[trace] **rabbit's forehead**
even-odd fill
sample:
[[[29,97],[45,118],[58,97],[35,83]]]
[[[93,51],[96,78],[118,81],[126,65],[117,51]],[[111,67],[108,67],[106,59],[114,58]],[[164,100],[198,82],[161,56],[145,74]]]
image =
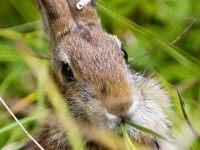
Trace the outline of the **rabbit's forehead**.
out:
[[[88,48],[85,44],[84,51],[80,50],[77,49],[76,53],[72,53],[70,56],[70,61],[72,66],[76,72],[77,73],[79,73],[81,77],[87,80],[97,80],[97,78],[100,80],[113,80],[114,83],[116,83],[115,79],[116,80],[124,80],[126,71],[126,65],[124,60],[117,45],[115,46],[109,46],[109,44],[108,43],[107,47],[101,46],[103,47],[92,47],[92,49],[88,50],[89,46]]]
[[[99,61],[102,63],[107,63],[112,60],[113,64],[115,62],[122,61],[121,43],[116,36],[110,35],[99,30],[94,29],[90,31],[89,30],[85,30],[79,34],[73,34],[66,37],[66,39],[59,44],[58,53],[57,52],[54,54],[58,54],[61,60],[65,60],[68,61],[68,60],[73,63],[74,62],[79,61],[78,64],[82,63],[86,63],[90,61],[95,61],[93,60]]]
[[[79,69],[87,67],[87,68],[99,70],[108,69],[108,68],[113,69],[117,69],[124,68],[125,65],[124,60],[122,56],[121,50],[121,46],[116,38],[116,37],[111,36],[107,35],[103,36],[102,34],[93,35],[96,37],[90,38],[87,41],[84,37],[84,40],[79,40],[81,41],[74,39],[77,41],[76,46],[73,47],[73,50],[70,51],[68,57],[70,61],[74,66],[79,68]]]
[[[87,79],[94,77],[104,80],[111,78],[112,80],[125,78],[125,74],[127,70],[127,67],[122,55],[121,48],[121,43],[117,38],[116,36],[113,36],[103,32],[99,30],[98,30],[94,32],[92,31],[82,32],[81,34],[77,35],[69,35],[66,39],[60,46],[61,46],[59,54],[60,54],[60,58],[63,62],[63,60],[68,61],[71,66],[75,72],[84,78]]]

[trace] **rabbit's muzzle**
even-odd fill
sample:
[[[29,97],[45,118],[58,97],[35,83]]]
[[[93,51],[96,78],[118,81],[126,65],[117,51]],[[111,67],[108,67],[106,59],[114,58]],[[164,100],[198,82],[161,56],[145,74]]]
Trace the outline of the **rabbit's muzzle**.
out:
[[[129,110],[131,107],[133,103],[133,92],[132,85],[131,87],[128,83],[127,84],[125,79],[123,82],[121,78],[121,81],[117,81],[117,77],[115,81],[120,83],[113,85],[107,81],[107,86],[104,90],[103,95],[105,96],[101,97],[101,102],[104,106],[108,112],[109,113],[116,116],[121,116],[126,115]],[[102,95],[102,92],[101,93]]]
[[[126,100],[128,101],[116,102],[108,103],[106,106],[107,111],[111,114],[118,116],[122,116],[127,113],[130,108],[132,104],[132,100]]]

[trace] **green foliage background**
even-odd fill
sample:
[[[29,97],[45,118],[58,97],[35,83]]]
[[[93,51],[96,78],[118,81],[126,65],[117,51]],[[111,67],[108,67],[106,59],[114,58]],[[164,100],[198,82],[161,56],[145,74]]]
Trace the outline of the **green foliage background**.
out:
[[[200,113],[200,22],[200,0],[99,0],[97,5],[102,22],[103,27],[109,32],[115,34],[124,42],[124,46],[128,53],[131,60],[131,65],[135,70],[143,72],[153,72],[160,77],[173,100],[175,114],[172,118],[177,129],[176,135],[181,129],[180,122],[184,122],[178,103],[178,99],[175,90],[169,84],[174,85],[183,97],[186,104],[186,110],[195,128],[200,132],[200,122],[197,114]],[[32,72],[20,54],[15,39],[14,35],[19,34],[30,48],[34,55],[45,56],[49,56],[49,49],[47,40],[43,31],[37,8],[32,0],[0,0],[0,11],[0,95],[5,99],[7,104],[11,107],[17,103],[21,99],[32,93],[37,92],[36,97],[34,102],[21,110],[16,115],[20,118],[30,119],[25,125],[33,133],[38,127],[37,121],[29,118],[41,111],[39,106],[44,106],[44,101],[45,97],[42,93],[39,83],[34,77]],[[0,120],[0,148],[16,142],[18,146],[21,141],[27,139],[26,135],[18,128],[15,126],[1,133],[3,129],[15,121],[10,118]],[[0,117],[5,116],[6,110],[0,104]],[[194,149],[198,149],[199,145],[194,143]]]

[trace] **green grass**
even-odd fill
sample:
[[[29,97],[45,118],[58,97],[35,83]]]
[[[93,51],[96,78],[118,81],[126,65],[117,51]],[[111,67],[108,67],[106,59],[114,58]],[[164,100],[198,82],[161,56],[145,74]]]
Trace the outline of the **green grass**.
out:
[[[199,134],[200,132],[200,120],[198,119],[200,111],[200,15],[200,1],[198,0],[135,0],[98,0],[97,7],[102,20],[102,24],[106,31],[115,34],[122,40],[130,58],[132,58],[131,65],[136,71],[155,72],[163,82],[164,88],[167,89],[172,100],[173,114],[169,116],[173,123],[174,129],[173,134],[179,141],[183,136],[189,143],[191,149],[197,150],[200,146],[200,142],[187,136],[187,133],[181,133],[186,130],[187,125],[182,113],[178,95],[175,89],[171,85],[178,89],[185,103],[185,110],[192,124]],[[59,100],[59,92],[52,93],[53,85],[48,88],[44,88],[44,82],[40,74],[45,75],[48,70],[49,62],[45,59],[41,59],[41,57],[49,57],[49,48],[47,40],[41,24],[36,6],[32,0],[2,0],[0,3],[1,8],[0,11],[0,94],[11,109],[19,102],[20,109],[16,115],[29,132],[33,134],[37,131],[42,121],[43,116],[47,112],[46,99],[51,102],[57,111],[62,105],[62,103],[55,103],[50,99],[53,97]],[[0,104],[0,149],[12,145],[19,146],[28,138],[13,119],[8,114],[7,110]],[[66,126],[71,130],[70,138],[74,144],[74,149],[79,149],[84,146],[79,136],[75,134],[76,128],[73,123]],[[137,149],[137,145],[131,142],[122,124],[121,128],[127,148],[133,149]],[[131,124],[136,128],[159,138],[163,136],[133,124]],[[70,116],[66,110],[65,114],[69,117],[61,121],[71,120]],[[36,97],[30,99],[30,95],[36,92]],[[36,113],[41,115],[34,118]],[[63,118],[61,113],[59,118]],[[53,84],[49,81],[49,84]]]

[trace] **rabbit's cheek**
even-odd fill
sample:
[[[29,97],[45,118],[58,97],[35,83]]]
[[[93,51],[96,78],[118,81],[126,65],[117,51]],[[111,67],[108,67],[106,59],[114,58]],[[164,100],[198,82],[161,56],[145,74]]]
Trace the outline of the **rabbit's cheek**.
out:
[[[103,106],[95,99],[90,99],[89,101],[85,102],[84,103],[84,109],[87,114],[88,119],[89,119],[92,124],[96,124],[100,127],[108,126],[107,125],[107,118],[105,114],[105,110]]]

